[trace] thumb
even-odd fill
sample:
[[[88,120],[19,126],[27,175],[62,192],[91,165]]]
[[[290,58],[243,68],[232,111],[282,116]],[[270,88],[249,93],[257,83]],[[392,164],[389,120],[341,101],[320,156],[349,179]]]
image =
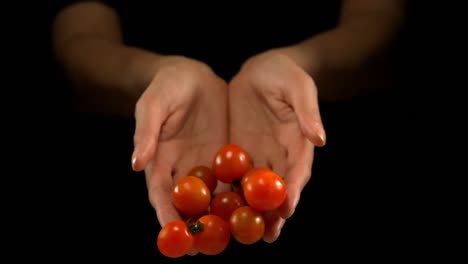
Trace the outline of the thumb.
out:
[[[325,145],[326,141],[326,135],[321,118],[319,108],[316,84],[308,74],[304,81],[300,82],[300,85],[288,90],[290,102],[296,113],[297,118],[303,134],[307,138],[315,145],[320,147]]]
[[[134,151],[132,155],[132,167],[134,171],[141,171],[145,168],[149,161],[153,156],[157,145],[162,121],[164,117],[161,106],[153,100],[142,100],[137,103],[135,114],[136,126],[134,136]]]

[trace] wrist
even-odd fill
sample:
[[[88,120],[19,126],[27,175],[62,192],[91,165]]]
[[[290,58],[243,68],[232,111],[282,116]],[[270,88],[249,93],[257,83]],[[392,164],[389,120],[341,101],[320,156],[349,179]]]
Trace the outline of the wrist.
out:
[[[307,73],[314,78],[318,75],[323,67],[323,64],[321,59],[320,54],[316,48],[310,45],[306,45],[304,43],[297,44],[278,49],[276,51],[287,56],[292,60]]]
[[[127,64],[122,75],[122,84],[124,84],[124,88],[129,95],[134,98],[139,98],[139,97],[150,83],[154,77],[161,63],[161,60],[166,56],[158,54],[149,52],[148,51],[136,48],[127,48],[126,57]]]
[[[127,75],[126,79],[131,91],[139,96],[150,84],[158,73],[163,70],[167,72],[176,72],[180,74],[184,72],[212,73],[211,68],[203,62],[179,55],[162,55],[140,50],[135,50],[126,74]]]

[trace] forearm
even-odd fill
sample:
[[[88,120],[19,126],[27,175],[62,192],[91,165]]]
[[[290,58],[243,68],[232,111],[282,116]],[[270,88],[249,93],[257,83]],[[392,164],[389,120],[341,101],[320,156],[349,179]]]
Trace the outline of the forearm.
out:
[[[382,88],[389,84],[388,57],[390,49],[402,22],[399,14],[388,14],[376,12],[347,20],[332,30],[323,33],[292,46],[286,48],[289,55],[313,77],[317,84],[319,95],[323,100],[332,101],[345,99],[375,91],[376,87]]]
[[[135,48],[125,46],[121,43],[104,40],[97,38],[88,38],[73,42],[61,48],[59,59],[61,64],[75,92],[77,107],[85,111],[97,111],[115,115],[132,115],[134,105],[143,91],[149,83],[155,72],[159,55]]]
[[[126,46],[122,40],[117,14],[110,8],[98,2],[90,1],[76,4],[68,7],[58,14],[54,22],[53,33],[53,46],[57,61],[62,67],[73,88],[75,105],[82,110],[117,115],[133,115],[133,109],[136,102],[142,92],[150,82],[156,70],[157,64],[161,56],[141,49]]]

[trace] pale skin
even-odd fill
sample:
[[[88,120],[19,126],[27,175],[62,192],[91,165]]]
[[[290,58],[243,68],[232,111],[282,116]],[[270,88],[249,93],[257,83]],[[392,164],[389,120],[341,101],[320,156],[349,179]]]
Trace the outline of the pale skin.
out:
[[[63,10],[55,20],[53,31],[55,53],[78,92],[87,104],[77,104],[83,110],[136,118],[136,128],[134,137],[135,149],[131,159],[134,171],[145,171],[149,197],[161,225],[180,217],[171,202],[170,194],[175,181],[195,165],[211,165],[215,151],[224,144],[230,142],[242,145],[251,155],[256,166],[268,166],[284,177],[288,188],[288,197],[280,209],[267,215],[267,229],[264,236],[264,241],[273,242],[277,239],[286,220],[292,216],[300,198],[301,191],[310,180],[314,148],[326,145],[326,135],[320,115],[319,100],[336,101],[371,92],[371,88],[387,83],[381,63],[385,57],[385,53],[399,29],[403,19],[404,1],[388,0],[351,0],[343,2],[340,23],[336,28],[290,46],[268,50],[249,59],[234,78],[228,83],[215,75],[207,64],[182,56],[168,56],[124,45],[116,12],[110,8],[97,2],[88,2],[73,5]],[[218,192],[227,185],[219,184]],[[85,13],[87,20],[79,19]],[[377,78],[367,78],[370,74]]]

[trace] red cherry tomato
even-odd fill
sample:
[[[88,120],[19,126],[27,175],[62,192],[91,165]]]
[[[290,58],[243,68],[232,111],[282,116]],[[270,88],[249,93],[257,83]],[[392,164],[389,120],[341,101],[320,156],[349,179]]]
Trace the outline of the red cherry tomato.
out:
[[[230,226],[231,234],[239,243],[247,245],[253,244],[260,240],[263,236],[265,231],[265,221],[262,214],[258,211],[249,206],[240,207],[233,212],[230,219]]]
[[[224,220],[218,216],[210,214],[205,215],[198,219],[197,225],[202,225],[199,231],[194,234],[194,246],[197,251],[206,255],[215,255],[220,253],[224,251],[227,247],[229,243],[230,239],[230,234],[229,223]]]
[[[182,178],[177,182],[173,190],[172,195],[173,204],[178,211],[186,216],[196,216],[201,215],[205,213],[209,207],[211,200],[211,193],[209,189],[206,185],[203,180],[195,176],[190,176],[190,175]]]
[[[217,179],[209,167],[202,165],[194,167],[188,172],[188,175],[196,176],[202,179],[210,190],[211,193],[213,193],[217,186],[218,179],[217,181]]]
[[[170,222],[161,228],[157,238],[157,246],[159,250],[164,256],[172,258],[176,258],[181,257],[188,253],[190,249],[194,246],[194,237],[190,232],[187,225],[184,221],[180,220],[175,220]]]
[[[242,206],[247,205],[243,198],[239,193],[232,191],[225,191],[219,193],[214,196],[211,202],[210,209],[210,213],[219,216],[226,221],[229,221],[231,215],[234,210]]]
[[[252,167],[252,162],[251,158],[247,152],[241,147],[237,145],[233,144],[227,144],[220,148],[217,152],[213,161],[212,167],[212,171],[218,180],[225,183],[231,183],[242,178]]]
[[[249,171],[242,180],[242,187],[244,198],[248,205],[257,210],[263,212],[277,209],[284,201],[286,197],[286,185],[283,179],[277,174],[270,169],[265,167],[258,167],[260,168],[255,168]]]

